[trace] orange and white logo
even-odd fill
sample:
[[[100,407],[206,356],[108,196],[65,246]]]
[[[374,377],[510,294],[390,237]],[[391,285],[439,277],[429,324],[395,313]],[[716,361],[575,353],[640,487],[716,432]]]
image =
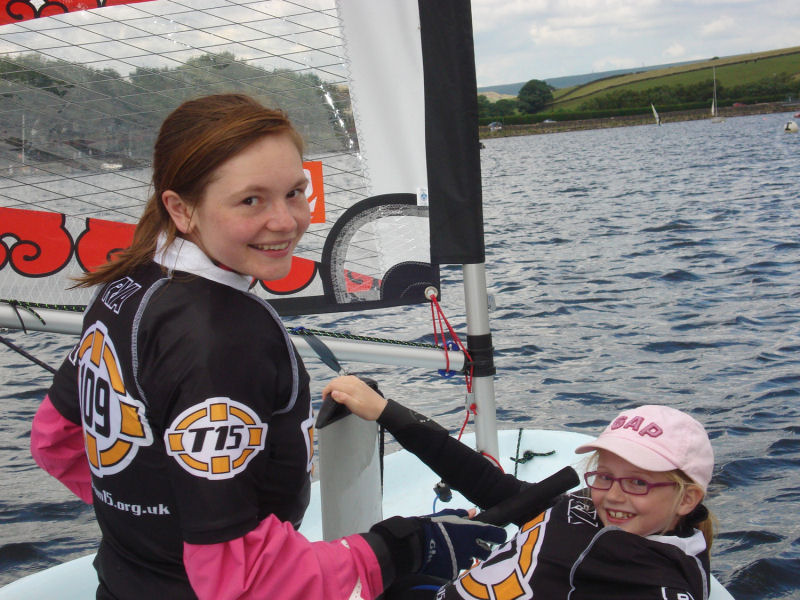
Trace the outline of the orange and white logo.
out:
[[[511,600],[524,597],[531,597],[532,593],[529,582],[538,560],[538,555],[543,539],[543,532],[546,525],[546,517],[550,513],[542,513],[522,527],[516,537],[495,551],[482,563],[457,579],[455,584],[462,597],[478,600]]]
[[[126,468],[137,454],[138,448],[152,444],[152,434],[145,416],[145,408],[143,404],[129,395],[120,369],[118,355],[103,323],[98,321],[86,330],[80,342],[75,349],[73,357],[77,364],[79,373],[79,394],[84,432],[85,449],[92,473],[100,477],[117,473]]]
[[[303,164],[305,174],[309,182],[305,192],[308,201],[311,214],[311,224],[325,223],[326,219],[323,180],[323,166],[321,161],[305,161]]]
[[[260,421],[257,415],[250,407],[225,397],[215,397],[184,410],[173,422],[165,434],[165,443],[168,454],[176,458],[181,467],[191,474],[213,480],[232,478],[245,469],[250,460],[264,448],[268,426]]]

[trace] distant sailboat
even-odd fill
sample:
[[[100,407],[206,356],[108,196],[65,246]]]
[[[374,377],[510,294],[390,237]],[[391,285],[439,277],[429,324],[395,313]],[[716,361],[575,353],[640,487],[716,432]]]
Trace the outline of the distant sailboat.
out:
[[[660,126],[661,124],[661,119],[656,109],[652,103],[651,102],[651,107],[656,124]]]
[[[720,123],[724,121],[724,118],[720,117],[718,113],[717,102],[716,84],[715,67],[712,67],[713,79],[713,95],[711,109],[711,117],[713,123]]]

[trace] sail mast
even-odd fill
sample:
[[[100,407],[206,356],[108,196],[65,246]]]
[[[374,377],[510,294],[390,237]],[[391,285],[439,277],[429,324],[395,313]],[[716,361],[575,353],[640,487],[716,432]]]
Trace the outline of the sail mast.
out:
[[[488,314],[488,305],[487,286],[484,263],[463,265],[468,342],[468,349],[475,365],[476,371],[473,375],[472,390],[476,408],[475,424],[477,449],[499,459],[498,440],[496,418],[496,403],[494,387],[494,373],[493,352]]]
[[[477,407],[475,421],[478,450],[496,457],[498,450],[494,385],[495,370],[491,335],[489,326],[481,186],[480,143],[478,136],[478,110],[471,9],[469,0],[438,0],[434,2],[419,2],[425,89],[426,150],[428,167],[428,183],[430,200],[431,260],[437,264],[461,264],[463,269],[467,326],[467,347],[473,362],[473,401]]]
[[[391,188],[399,166],[409,169],[410,178],[429,201],[431,264],[460,264],[463,268],[467,325],[467,346],[472,362],[472,402],[477,405],[475,421],[477,449],[497,458],[498,450],[495,409],[493,348],[489,326],[483,226],[477,96],[470,4],[468,0],[401,1],[395,0],[350,0],[338,3],[348,54],[355,120],[359,128],[359,142],[370,166],[388,165],[372,173],[371,194],[399,191]],[[374,440],[373,424],[347,418],[319,431],[320,479],[323,514],[323,538],[330,539],[365,529],[380,517],[380,505],[375,503],[377,458],[373,443],[359,443],[355,448],[348,445],[349,439]],[[340,469],[335,457],[355,456],[360,469]],[[394,123],[402,123],[404,128],[389,135],[379,131]],[[371,26],[380,19],[386,22],[388,31]],[[415,151],[413,144],[424,140],[424,152]],[[418,90],[415,74],[422,77]],[[377,54],[383,62],[376,65]]]

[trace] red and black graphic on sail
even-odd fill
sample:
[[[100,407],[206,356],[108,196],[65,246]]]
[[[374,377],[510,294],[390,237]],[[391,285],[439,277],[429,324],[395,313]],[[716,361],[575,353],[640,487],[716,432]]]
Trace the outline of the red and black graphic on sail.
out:
[[[135,225],[91,218],[86,220],[86,228],[80,235],[76,243],[76,259],[84,271],[92,271],[101,265],[112,260],[115,254],[129,247],[132,242]]]
[[[31,19],[64,14],[70,12],[100,8],[110,6],[143,2],[151,0],[60,0],[56,1],[50,0],[0,0],[0,25],[15,23]]]
[[[73,240],[65,225],[65,215],[61,214],[8,208],[0,208],[0,269],[9,267],[22,276],[32,278],[45,277],[61,271],[69,263],[73,250]]]
[[[85,228],[73,238],[66,226],[67,215],[58,213],[9,208],[0,208],[0,270],[9,266],[18,274],[28,278],[37,278],[52,275],[68,267],[73,254],[82,272],[91,271],[113,259],[114,255],[130,246],[135,229],[133,224],[90,218],[85,220]],[[309,285],[318,272],[318,265],[312,260],[294,257],[291,272],[285,278],[271,282],[261,282],[265,290],[279,295],[296,293]]]

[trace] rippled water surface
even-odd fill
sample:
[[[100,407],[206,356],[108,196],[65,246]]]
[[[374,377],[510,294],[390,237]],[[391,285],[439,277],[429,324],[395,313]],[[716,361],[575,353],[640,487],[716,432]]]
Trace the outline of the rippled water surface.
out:
[[[712,554],[712,570],[737,598],[800,598],[800,423],[798,406],[800,379],[800,136],[782,133],[787,114],[734,118],[717,125],[705,121],[488,140],[482,154],[489,291],[496,305],[491,316],[498,369],[496,384],[499,423],[595,433],[621,409],[643,403],[665,403],[690,412],[708,427],[718,460],[708,504],[719,519],[719,532]],[[0,421],[0,583],[94,550],[98,534],[91,512],[33,465],[27,450],[29,423],[50,379],[47,372],[0,347],[0,391],[5,418]],[[457,430],[464,419],[463,382],[416,370],[349,365],[378,379],[385,391]],[[431,340],[430,312],[422,306],[389,311],[294,318],[287,325],[324,326],[357,334],[390,336],[408,340]],[[55,366],[72,342],[63,336],[14,333],[6,336]],[[443,306],[458,332],[464,332],[463,295],[453,285],[445,287]],[[308,360],[316,396],[331,372]],[[454,285],[461,268],[446,267],[443,278]]]

